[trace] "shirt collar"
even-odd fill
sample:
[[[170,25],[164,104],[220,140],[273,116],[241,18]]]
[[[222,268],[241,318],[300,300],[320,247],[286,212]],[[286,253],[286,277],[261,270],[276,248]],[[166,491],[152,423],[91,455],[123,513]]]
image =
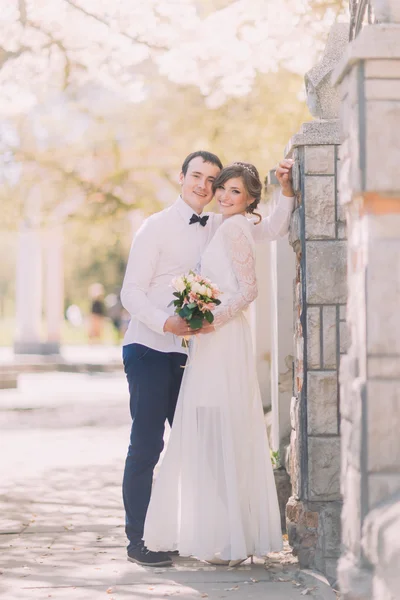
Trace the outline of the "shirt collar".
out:
[[[190,219],[195,212],[182,198],[183,197],[179,196],[175,203],[176,208],[183,219],[186,223],[189,223]]]

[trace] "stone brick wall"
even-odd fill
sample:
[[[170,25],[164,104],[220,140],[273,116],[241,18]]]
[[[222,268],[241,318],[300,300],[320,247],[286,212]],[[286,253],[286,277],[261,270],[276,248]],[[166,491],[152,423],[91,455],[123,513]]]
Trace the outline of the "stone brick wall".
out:
[[[314,567],[326,574],[331,581],[336,581],[336,566],[340,551],[340,520],[341,500],[339,479],[340,471],[340,442],[338,377],[340,356],[347,346],[344,324],[346,300],[346,231],[343,212],[338,203],[337,180],[339,133],[338,121],[333,120],[320,120],[304,124],[300,133],[295,136],[288,148],[288,155],[295,159],[294,184],[298,199],[298,206],[293,217],[290,240],[297,256],[297,273],[295,287],[295,388],[291,408],[291,424],[292,428],[289,467],[293,488],[293,495],[287,507],[287,523],[290,543],[298,555],[300,564],[305,567]]]
[[[348,226],[348,298],[347,320],[351,342],[341,367],[341,424],[342,446],[341,485],[344,500],[342,520],[344,550],[339,566],[340,587],[345,600],[393,600],[399,597],[400,579],[400,289],[400,182],[398,173],[400,158],[400,11],[396,10],[399,23],[381,24],[365,27],[352,44],[346,58],[337,69],[335,78],[340,87],[343,142],[340,151],[339,189],[342,206],[346,213]],[[400,6],[392,0],[381,0],[378,9]]]

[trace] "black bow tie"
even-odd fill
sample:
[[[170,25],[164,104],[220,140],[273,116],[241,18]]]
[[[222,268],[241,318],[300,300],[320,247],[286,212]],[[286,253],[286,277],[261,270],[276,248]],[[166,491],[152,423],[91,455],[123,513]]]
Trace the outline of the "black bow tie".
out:
[[[209,216],[205,216],[207,215],[201,217],[195,214],[193,214],[189,222],[189,224],[191,224],[199,222],[201,226],[203,226],[204,227],[207,223]]]

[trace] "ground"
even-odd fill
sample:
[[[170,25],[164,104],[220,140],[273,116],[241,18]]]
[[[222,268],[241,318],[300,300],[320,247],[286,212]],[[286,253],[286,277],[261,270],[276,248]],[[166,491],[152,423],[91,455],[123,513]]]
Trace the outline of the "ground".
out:
[[[127,562],[120,485],[130,426],[126,383],[123,374],[53,373],[21,374],[17,390],[0,390],[0,451],[1,461],[0,484],[0,595],[7,600],[40,600],[50,598],[58,600],[117,600],[127,598],[134,600],[158,600],[173,596],[186,600],[231,598],[238,600],[295,600],[307,596],[321,600],[334,600],[336,596],[323,580],[299,569],[287,546],[282,553],[270,556],[265,564],[259,559],[252,566],[249,561],[236,570],[210,566],[192,559],[178,558],[172,568],[157,569],[143,568]]]

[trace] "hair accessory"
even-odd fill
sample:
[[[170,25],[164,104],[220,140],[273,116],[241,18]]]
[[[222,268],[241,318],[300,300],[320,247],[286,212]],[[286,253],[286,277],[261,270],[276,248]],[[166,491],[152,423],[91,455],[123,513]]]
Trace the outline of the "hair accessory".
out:
[[[239,166],[245,169],[254,177],[256,177],[256,175],[254,171],[247,165],[243,163],[239,162],[234,162],[233,165],[238,166]]]

